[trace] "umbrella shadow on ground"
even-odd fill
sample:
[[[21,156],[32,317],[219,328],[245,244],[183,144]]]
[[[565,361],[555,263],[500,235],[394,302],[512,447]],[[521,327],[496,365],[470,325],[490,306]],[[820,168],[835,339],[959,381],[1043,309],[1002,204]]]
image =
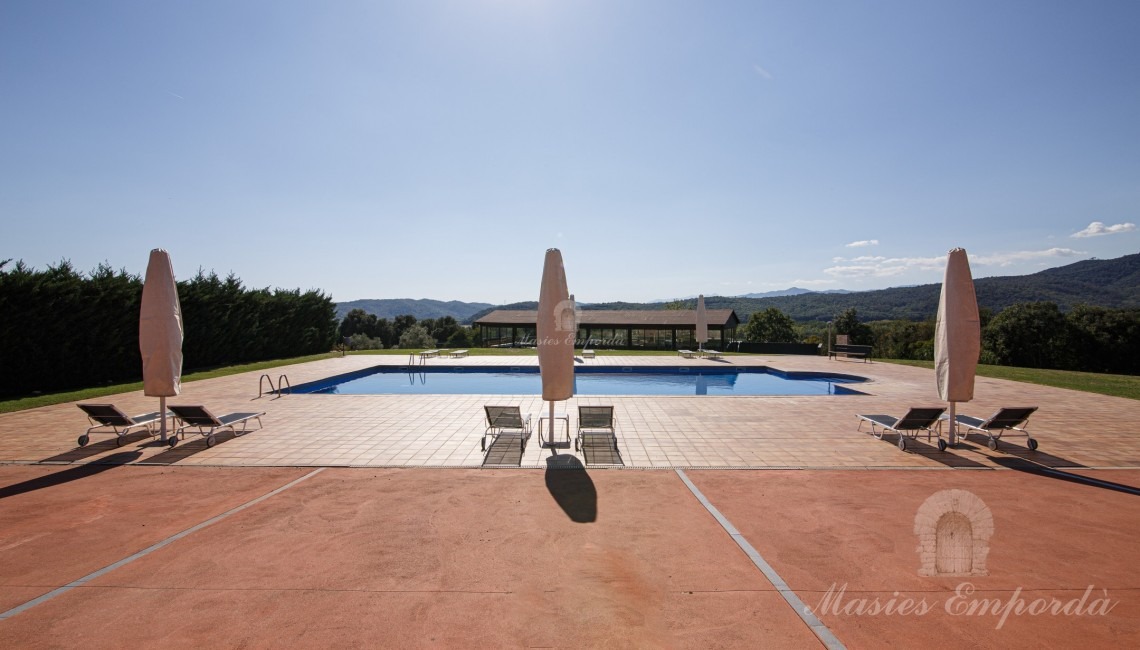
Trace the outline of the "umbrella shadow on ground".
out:
[[[174,464],[209,448],[204,437],[194,436],[189,441],[183,440],[175,446],[146,459],[144,462],[148,464]],[[237,437],[233,432],[226,432],[215,434],[216,445]]]
[[[484,467],[517,467],[521,465],[523,450],[522,446],[517,438],[505,437],[496,437],[487,450],[482,465]]]
[[[959,440],[957,447],[949,448],[945,451],[939,451],[933,439],[929,442],[922,438],[913,438],[907,435],[905,453],[913,453],[950,467],[961,468],[989,468],[986,465],[954,453],[952,450],[965,451],[977,448],[972,445]],[[898,436],[889,434],[877,441],[897,446],[898,442]]]
[[[0,499],[60,485],[101,473],[118,466],[128,464],[142,456],[140,451],[126,451],[117,453],[91,463],[76,466],[57,472],[0,488]]]
[[[1015,457],[996,457],[991,460],[1003,467],[1036,475],[1089,486],[1116,491],[1135,496],[1140,496],[1140,488],[1110,481],[1096,479],[1060,470],[1044,464],[1037,463],[1027,458]],[[1079,465],[1070,465],[1069,468],[1079,468]]]
[[[556,454],[546,458],[547,468],[545,474],[546,487],[557,503],[571,520],[578,523],[594,523],[597,518],[597,494],[596,489],[585,468],[577,457],[567,454]]]
[[[1084,467],[1082,464],[1038,450],[1034,451],[1019,445],[999,441],[997,451],[992,453],[998,453],[1003,455],[989,457],[996,462],[1000,459],[1014,458],[1023,460],[1032,464],[1054,468],[1068,468],[1079,469]],[[974,449],[979,451],[985,446],[984,442]],[[986,440],[983,435],[981,440]]]

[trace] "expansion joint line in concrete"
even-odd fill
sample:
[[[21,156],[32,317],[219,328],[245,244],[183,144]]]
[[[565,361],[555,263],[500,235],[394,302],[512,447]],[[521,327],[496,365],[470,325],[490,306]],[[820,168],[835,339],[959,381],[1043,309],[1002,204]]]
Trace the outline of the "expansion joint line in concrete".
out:
[[[148,547],[103,568],[4,612],[0,613],[0,621],[12,617],[75,588],[83,586],[87,583],[158,550],[174,542],[257,504],[295,486],[300,483],[323,471],[325,468],[319,468],[270,492],[213,517],[194,526],[164,539]]]
[[[846,649],[843,644],[819,618],[815,616],[775,570],[745,538],[735,527],[705,496],[692,482],[682,469],[675,469],[676,473],[691,492],[772,584],[787,603],[829,650]]]

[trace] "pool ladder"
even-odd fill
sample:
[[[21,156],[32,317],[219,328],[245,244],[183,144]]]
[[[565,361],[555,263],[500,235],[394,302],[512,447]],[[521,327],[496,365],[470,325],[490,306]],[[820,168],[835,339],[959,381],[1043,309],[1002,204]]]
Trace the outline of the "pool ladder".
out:
[[[262,396],[269,393],[278,393],[273,399],[278,399],[283,395],[286,387],[291,394],[292,389],[291,384],[286,374],[281,374],[278,378],[277,386],[275,387],[269,374],[262,374],[259,380],[259,395],[256,399],[260,399]],[[269,389],[268,393],[264,391],[264,385],[268,383]]]

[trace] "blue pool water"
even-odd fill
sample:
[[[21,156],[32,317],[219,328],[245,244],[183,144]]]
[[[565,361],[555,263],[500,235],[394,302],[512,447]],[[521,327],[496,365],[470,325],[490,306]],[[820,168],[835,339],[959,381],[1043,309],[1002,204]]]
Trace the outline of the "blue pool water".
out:
[[[785,373],[763,367],[747,368],[598,367],[575,369],[575,395],[818,395],[861,394],[845,385],[862,382],[865,378],[848,375],[824,375],[816,373]],[[293,393],[346,394],[491,394],[514,395],[541,394],[541,382],[537,367],[435,367],[403,368],[390,366],[373,368],[299,385],[293,388]]]

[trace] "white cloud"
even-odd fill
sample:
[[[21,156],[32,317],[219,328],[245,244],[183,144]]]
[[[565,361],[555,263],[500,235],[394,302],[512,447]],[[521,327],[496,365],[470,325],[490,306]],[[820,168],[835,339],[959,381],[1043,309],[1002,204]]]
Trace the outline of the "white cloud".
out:
[[[971,262],[981,265],[998,266],[1006,267],[1015,264],[1050,258],[1063,258],[1084,255],[1084,252],[1071,249],[1054,247],[1049,249],[1037,251],[1020,251],[977,256],[971,258]]]
[[[837,258],[833,260],[837,265],[823,270],[829,275],[842,278],[885,277],[897,276],[910,271],[934,271],[941,270],[945,264],[945,256],[929,257],[890,258],[879,256],[861,256],[853,259]]]
[[[836,257],[832,259],[833,266],[823,270],[825,274],[841,279],[888,278],[913,273],[940,272],[945,268],[946,255],[929,257],[902,257],[894,258],[879,256]],[[970,256],[971,263],[976,266],[995,266],[1006,267],[1018,264],[1060,258],[1067,258],[1085,255],[1085,251],[1055,247],[1049,249],[1033,251],[1016,251]]]
[[[875,239],[868,240],[862,240],[849,243],[844,246],[847,247],[852,247],[850,248],[862,247],[875,246],[879,244],[879,240]]]
[[[758,64],[754,64],[753,67],[754,71],[760,76],[765,79],[770,80],[774,77],[766,70]]]
[[[1136,230],[1136,225],[1132,223],[1124,223],[1107,226],[1102,222],[1095,221],[1090,223],[1088,227],[1071,235],[1074,238],[1083,238],[1124,233]]]

